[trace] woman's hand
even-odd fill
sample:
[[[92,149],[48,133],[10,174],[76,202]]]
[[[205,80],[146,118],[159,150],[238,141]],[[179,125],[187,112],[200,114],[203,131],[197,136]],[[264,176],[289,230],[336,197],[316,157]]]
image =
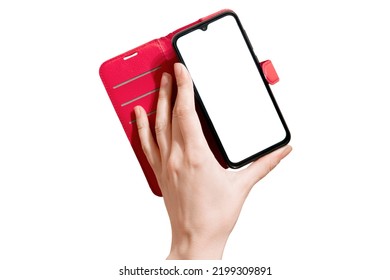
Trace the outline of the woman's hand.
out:
[[[245,199],[253,186],[273,169],[283,158],[289,154],[292,148],[288,146],[283,147],[259,159],[246,168],[239,171],[232,171],[222,168],[215,158],[206,141],[195,109],[193,85],[190,75],[184,65],[176,62],[174,69],[178,90],[174,108],[171,108],[172,84],[172,78],[167,72],[162,75],[157,108],[155,129],[157,142],[153,138],[145,110],[138,105],[135,109],[138,130],[144,153],[153,169],[161,189],[171,224],[172,232],[172,238],[171,251],[167,259],[218,259],[222,258],[223,251],[227,240],[238,218]]]

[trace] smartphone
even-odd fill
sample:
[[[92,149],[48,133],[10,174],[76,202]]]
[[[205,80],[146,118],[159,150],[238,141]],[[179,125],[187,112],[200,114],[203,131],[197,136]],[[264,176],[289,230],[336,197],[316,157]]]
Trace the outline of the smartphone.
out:
[[[287,144],[290,140],[290,132],[268,84],[265,78],[247,35],[236,13],[232,11],[226,11],[212,18],[206,20],[175,35],[172,41],[173,46],[180,60],[188,69],[193,80],[196,100],[204,115],[208,125],[228,166],[232,168],[239,168],[276,149]]]

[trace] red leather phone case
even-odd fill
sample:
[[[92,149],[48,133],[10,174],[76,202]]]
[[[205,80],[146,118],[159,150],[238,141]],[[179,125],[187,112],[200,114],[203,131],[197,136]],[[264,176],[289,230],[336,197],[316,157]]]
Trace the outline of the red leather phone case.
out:
[[[183,30],[228,10],[221,10],[221,11],[200,19],[169,34],[167,36],[155,39],[106,61],[100,67],[99,74],[115,110],[127,136],[153,193],[158,196],[162,196],[156,177],[143,152],[137,131],[137,127],[135,121],[134,107],[138,105],[142,106],[148,114],[151,127],[154,129],[155,117],[160,80],[163,72],[167,72],[173,74],[173,65],[178,59],[172,45],[171,41],[174,35]],[[198,112],[203,130],[208,143],[216,158],[223,167],[227,167],[210,131],[208,130],[202,115]],[[276,83],[279,79],[272,65],[271,61],[268,60],[261,63],[263,71],[269,83],[272,84]]]

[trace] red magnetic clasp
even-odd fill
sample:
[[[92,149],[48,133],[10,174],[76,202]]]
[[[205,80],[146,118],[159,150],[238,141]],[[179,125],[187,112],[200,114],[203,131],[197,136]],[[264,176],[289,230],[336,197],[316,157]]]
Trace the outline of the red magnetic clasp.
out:
[[[267,60],[259,63],[267,80],[270,85],[274,85],[275,84],[279,81],[279,77],[271,61],[272,60]]]

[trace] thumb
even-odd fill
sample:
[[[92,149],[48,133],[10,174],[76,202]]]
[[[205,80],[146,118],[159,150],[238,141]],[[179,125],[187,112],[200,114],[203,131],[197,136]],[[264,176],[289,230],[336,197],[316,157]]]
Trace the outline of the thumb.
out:
[[[292,150],[291,146],[287,145],[287,146],[282,147],[275,151],[265,156],[260,158],[254,162],[248,167],[240,172],[246,187],[248,192],[249,192],[254,185],[263,178],[278,165],[280,161],[288,155]]]

